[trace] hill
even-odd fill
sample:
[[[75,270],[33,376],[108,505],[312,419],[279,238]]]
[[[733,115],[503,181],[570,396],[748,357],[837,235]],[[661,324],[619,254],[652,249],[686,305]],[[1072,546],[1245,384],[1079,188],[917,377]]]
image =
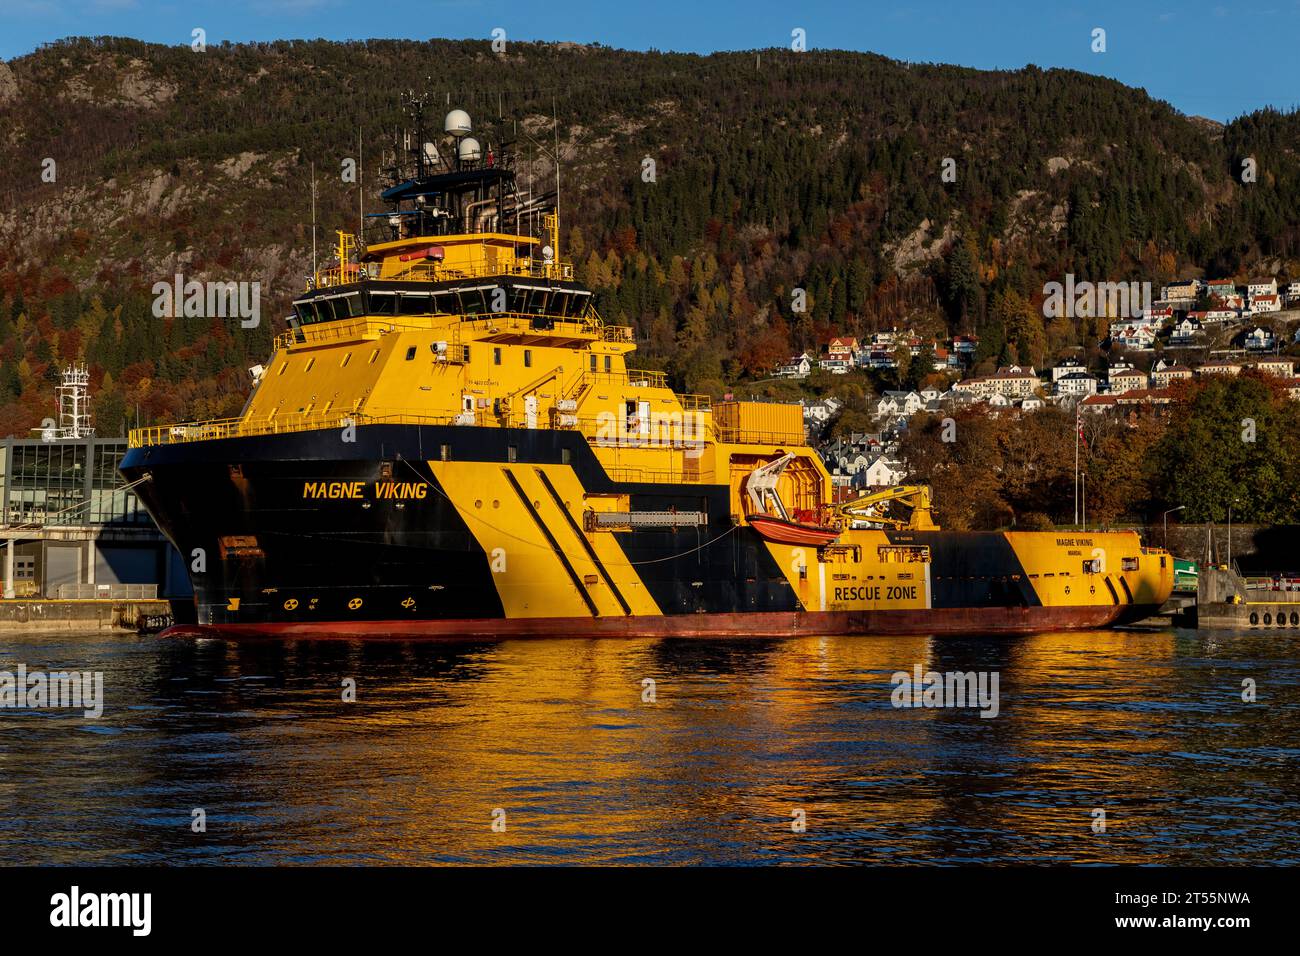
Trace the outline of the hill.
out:
[[[1184,274],[1242,275],[1258,268],[1300,274],[1300,114],[1262,111],[1222,126],[1193,118],[1115,81],[1060,69],[1001,72],[898,62],[865,53],[774,50],[701,56],[620,51],[603,47],[513,43],[498,57],[484,41],[279,42],[190,49],[101,37],[61,42],[0,66],[0,144],[0,434],[21,433],[50,413],[59,365],[82,357],[91,364],[101,430],[114,433],[125,420],[164,421],[233,414],[243,402],[248,366],[262,361],[310,262],[310,167],[318,178],[321,241],[356,223],[356,191],[337,174],[360,140],[366,203],[376,210],[375,158],[402,122],[398,93],[414,88],[470,112],[489,139],[520,130],[549,144],[553,112],[564,156],[563,250],[597,292],[604,317],[635,326],[644,364],[667,368],[681,388],[717,392],[834,332],[857,334],[904,320],[942,332],[977,332],[985,355],[1012,354],[1030,360],[1098,338],[1086,321],[1042,324],[1039,312],[1010,314],[996,303],[1041,301],[1042,284],[1067,272],[1092,280],[1165,279]],[[154,319],[150,287],[178,272],[201,279],[261,281],[264,321],[256,330],[221,321]],[[554,174],[540,148],[527,167],[539,178]],[[807,289],[807,312],[791,311],[791,290]],[[646,155],[656,160],[655,182],[640,176]],[[1256,161],[1255,182],[1241,181],[1246,158]],[[955,160],[956,182],[941,177],[945,158]],[[47,158],[55,161],[56,181],[42,181]]]

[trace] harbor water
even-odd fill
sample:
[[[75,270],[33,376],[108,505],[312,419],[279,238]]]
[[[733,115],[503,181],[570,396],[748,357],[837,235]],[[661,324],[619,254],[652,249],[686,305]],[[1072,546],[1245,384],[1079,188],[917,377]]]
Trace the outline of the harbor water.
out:
[[[0,670],[101,672],[104,713],[97,718],[71,709],[0,709],[0,862],[8,864],[1268,864],[1300,862],[1300,636],[1290,632],[1135,629],[1008,638],[845,637],[747,641],[542,639],[456,644],[172,640],[104,632],[0,635]],[[977,707],[899,707],[895,673],[929,672],[997,675],[997,716],[983,716]]]

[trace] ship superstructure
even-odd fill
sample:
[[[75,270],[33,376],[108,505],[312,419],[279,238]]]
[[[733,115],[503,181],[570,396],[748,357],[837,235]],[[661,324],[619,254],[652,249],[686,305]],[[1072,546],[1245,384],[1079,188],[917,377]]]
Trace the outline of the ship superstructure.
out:
[[[632,368],[633,330],[604,322],[561,253],[554,196],[519,188],[510,143],[479,145],[464,112],[447,115],[442,149],[418,135],[393,165],[386,212],[372,215],[364,238],[339,232],[334,263],[312,274],[241,415],[233,419],[136,429],[122,468],[159,524],[191,564],[200,632],[237,635],[412,636],[542,634],[774,635],[787,633],[992,632],[1103,625],[1147,616],[1168,597],[1174,568],[1166,553],[1143,548],[1134,533],[963,533],[938,530],[925,488],[898,488],[833,506],[830,475],[805,439],[800,406],[727,401],[673,392],[664,372]]]

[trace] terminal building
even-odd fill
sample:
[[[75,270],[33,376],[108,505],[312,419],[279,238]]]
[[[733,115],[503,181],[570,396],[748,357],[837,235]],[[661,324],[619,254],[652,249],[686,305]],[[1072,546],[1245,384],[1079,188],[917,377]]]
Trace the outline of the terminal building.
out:
[[[191,593],[181,557],[158,529],[116,468],[127,451],[126,438],[95,438],[86,401],[87,374],[83,366],[66,369],[60,391],[60,424],[43,429],[38,438],[0,438],[0,569],[4,599],[66,599],[187,598]]]

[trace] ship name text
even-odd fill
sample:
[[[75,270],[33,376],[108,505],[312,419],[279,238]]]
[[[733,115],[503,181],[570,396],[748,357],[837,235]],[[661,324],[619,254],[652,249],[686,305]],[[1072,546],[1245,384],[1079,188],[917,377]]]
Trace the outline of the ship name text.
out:
[[[404,482],[382,481],[373,483],[367,495],[367,483],[363,481],[304,481],[302,496],[305,499],[353,499],[358,500],[370,497],[380,500],[422,500],[427,497],[428,485],[422,482]]]

